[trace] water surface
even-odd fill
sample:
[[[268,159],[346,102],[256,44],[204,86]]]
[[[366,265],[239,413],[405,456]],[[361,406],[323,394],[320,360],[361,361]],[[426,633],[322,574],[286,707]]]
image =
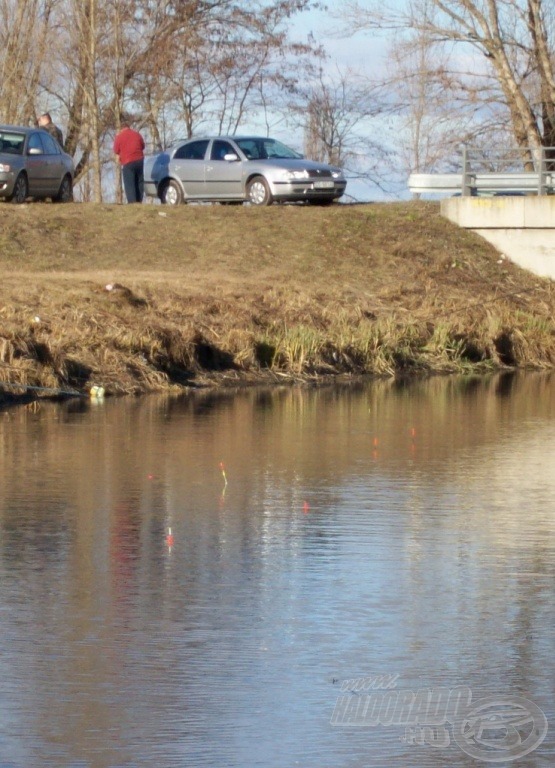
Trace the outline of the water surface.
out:
[[[446,723],[449,745],[417,744],[404,725],[353,727],[331,725],[332,715],[346,679],[390,675],[398,691],[470,687],[473,701],[492,695],[524,697],[538,705],[553,728],[555,707],[555,378],[543,374],[472,379],[438,379],[410,384],[377,383],[347,388],[254,390],[182,397],[75,402],[0,412],[0,768],[93,768],[201,766],[239,768],[325,768],[479,766],[453,740],[453,727]],[[550,730],[542,743],[525,757],[499,764],[536,767],[555,765],[554,737]]]

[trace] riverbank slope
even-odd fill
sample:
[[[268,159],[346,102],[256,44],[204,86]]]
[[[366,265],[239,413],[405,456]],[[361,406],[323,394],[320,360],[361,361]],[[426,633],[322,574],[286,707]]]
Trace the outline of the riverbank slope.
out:
[[[410,202],[321,208],[298,206],[253,207],[196,205],[170,209],[155,205],[119,206],[89,204],[1,206],[0,247],[0,384],[5,392],[22,392],[24,386],[88,392],[92,385],[103,386],[108,394],[135,393],[186,386],[220,385],[256,381],[319,380],[326,376],[372,374],[389,376],[431,372],[481,371],[506,366],[551,367],[555,361],[554,284],[518,268],[477,236],[442,219],[437,203]]]

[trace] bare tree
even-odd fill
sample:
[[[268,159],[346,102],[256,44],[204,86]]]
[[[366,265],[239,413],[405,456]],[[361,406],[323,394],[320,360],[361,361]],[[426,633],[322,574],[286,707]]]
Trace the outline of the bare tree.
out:
[[[80,128],[80,134],[86,133],[87,155],[92,178],[93,201],[102,203],[102,177],[100,145],[101,145],[97,63],[97,59],[99,51],[99,31],[98,0],[74,0],[73,15],[76,36],[81,54],[81,65],[78,70],[79,78],[77,82],[77,87],[80,92],[79,101],[83,106],[81,114],[83,119]]]
[[[320,70],[318,76],[311,81],[296,100],[295,109],[304,131],[304,152],[309,157],[344,168],[352,179],[356,178],[384,189],[385,179],[390,175],[389,152],[381,123],[391,111],[380,85],[370,83],[367,78],[361,76],[349,69],[343,72],[338,68],[333,72]]]
[[[555,105],[554,6],[547,0],[409,0],[403,5],[389,6],[383,3],[369,7],[356,0],[346,0],[343,9],[344,18],[352,30],[366,30],[393,30],[425,40],[431,52],[449,48],[451,73],[462,83],[468,83],[467,104],[473,99],[478,115],[479,108],[486,109],[493,103],[499,106],[510,123],[512,134],[526,161],[531,165],[537,148],[555,145]],[[429,73],[421,72],[423,78]]]
[[[5,123],[27,124],[36,117],[35,102],[41,69],[45,62],[51,28],[50,22],[55,0],[1,0],[0,5],[0,117]]]
[[[365,83],[361,82],[351,70],[342,73],[339,69],[334,76],[324,74],[321,70],[317,79],[307,92],[306,103],[302,108],[306,115],[305,126],[305,152],[316,159],[341,166],[353,160],[357,153],[357,148],[360,144],[360,135],[357,130],[365,120],[380,113],[383,107],[376,97],[376,93]]]
[[[165,124],[162,133],[172,132],[171,122],[178,122],[184,128],[174,128],[173,135],[190,136],[204,126],[218,133],[232,133],[265,106],[265,99],[270,97],[276,113],[283,103],[278,94],[294,91],[299,87],[299,81],[313,71],[313,62],[322,55],[314,43],[290,44],[287,35],[287,23],[291,15],[313,5],[311,1],[274,0],[274,2],[231,3],[220,7],[220,15],[203,26],[196,25],[193,30],[184,27],[174,38],[174,46],[180,54],[160,63],[153,73],[135,81],[134,97],[152,121]]]
[[[396,148],[405,176],[412,172],[452,170],[460,153],[461,144],[483,145],[500,142],[503,106],[492,96],[486,106],[480,98],[482,83],[468,74],[454,73],[450,70],[449,56],[447,52],[431,46],[425,36],[415,34],[408,38],[396,39],[388,52],[387,79],[385,85],[388,91],[390,103],[396,115]],[[504,129],[505,145],[511,145],[510,133]]]

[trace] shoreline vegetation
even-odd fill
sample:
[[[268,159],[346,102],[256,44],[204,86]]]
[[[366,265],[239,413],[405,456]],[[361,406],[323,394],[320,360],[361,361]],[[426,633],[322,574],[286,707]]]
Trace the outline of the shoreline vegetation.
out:
[[[551,368],[555,360],[555,284],[517,267],[477,236],[441,218],[438,202],[406,202],[320,207],[291,205],[263,208],[217,205],[193,205],[170,209],[157,205],[133,206],[35,203],[21,206],[1,204],[0,257],[0,402],[78,393],[88,395],[93,386],[103,387],[107,396],[274,382],[317,383],[366,375],[392,377],[446,373],[478,373],[511,368]]]

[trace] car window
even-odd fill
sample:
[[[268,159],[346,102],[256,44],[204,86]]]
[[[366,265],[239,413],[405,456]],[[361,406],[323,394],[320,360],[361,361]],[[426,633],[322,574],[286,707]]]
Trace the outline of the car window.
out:
[[[263,141],[263,151],[268,158],[293,159],[298,159],[301,155],[280,142],[272,139],[268,139]]]
[[[183,159],[202,160],[204,158],[209,141],[207,140],[201,140],[197,141],[192,141],[179,147],[174,154],[174,159]]]
[[[275,139],[267,138],[250,138],[248,139],[238,139],[236,142],[240,148],[249,159],[265,159],[269,158],[290,159],[298,159],[302,156],[295,151]]]
[[[28,150],[32,149],[36,149],[40,150],[40,153],[44,153],[44,149],[43,145],[41,141],[41,137],[39,133],[30,133],[28,141]]]
[[[2,131],[0,134],[0,151],[10,154],[21,155],[23,152],[25,138],[24,134],[19,134],[6,131]]]
[[[40,135],[43,146],[46,154],[50,155],[59,154],[60,150],[57,144],[49,134],[45,133],[41,133]]]
[[[238,140],[237,143],[244,155],[249,159],[259,159],[260,157],[258,145],[256,141],[251,139],[246,139],[242,140]]]
[[[238,146],[248,159],[260,159],[261,157],[260,151],[261,147],[261,143],[253,139],[243,139],[237,141]]]
[[[212,145],[211,154],[211,160],[223,160],[226,154],[236,154],[236,153],[233,147],[229,142],[221,140],[215,140]]]

